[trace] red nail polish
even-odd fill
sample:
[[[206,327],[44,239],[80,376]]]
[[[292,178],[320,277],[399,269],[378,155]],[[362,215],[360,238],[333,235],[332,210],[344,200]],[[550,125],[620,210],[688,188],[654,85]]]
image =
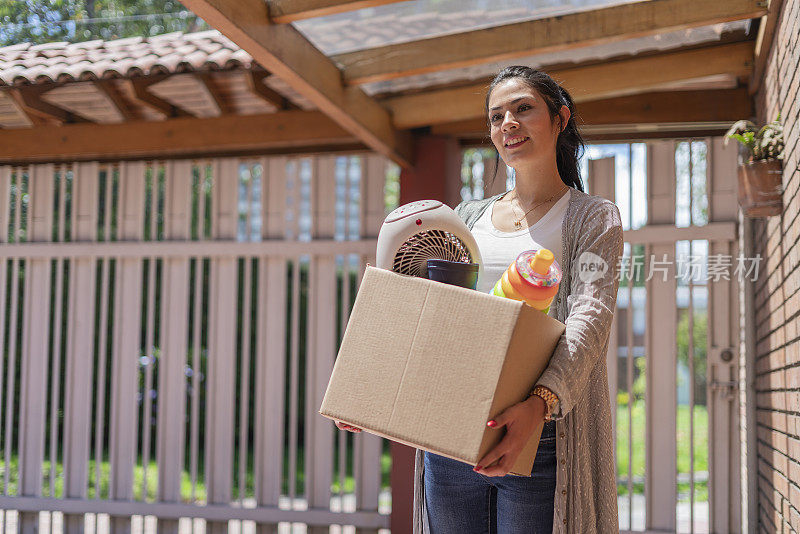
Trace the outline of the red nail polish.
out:
[[[482,466],[478,465],[476,466],[475,466],[474,470],[477,471],[483,469]]]
[[[497,423],[493,419],[486,424],[490,427],[495,427]]]

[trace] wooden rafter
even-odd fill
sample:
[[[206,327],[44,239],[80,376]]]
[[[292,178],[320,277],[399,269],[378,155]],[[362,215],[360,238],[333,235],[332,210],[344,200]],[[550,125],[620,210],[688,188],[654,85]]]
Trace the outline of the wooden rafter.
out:
[[[114,124],[87,124],[56,126],[44,126],[22,129],[0,130],[0,163],[23,163],[27,162],[84,160],[94,158],[119,159],[219,154],[256,153],[272,150],[288,150],[309,147],[322,147],[353,146],[358,144],[356,139],[324,114],[316,111],[286,111],[256,115],[231,115],[208,119],[186,118]]]
[[[558,81],[569,91],[575,101],[579,102],[652,91],[671,83],[722,74],[747,75],[752,67],[752,42],[746,41],[697,49],[676,51],[549,72]],[[488,81],[482,83],[457,88],[432,90],[417,94],[388,98],[384,103],[392,111],[395,127],[405,129],[484,117],[484,102]]]
[[[188,117],[193,116],[181,108],[170,103],[149,91],[149,87],[166,79],[166,76],[155,76],[153,77],[139,77],[130,79],[135,97],[141,103],[160,113],[166,118]]]
[[[289,85],[315,105],[321,111],[330,117],[372,149],[405,166],[411,163],[411,140],[406,134],[396,132],[392,124],[390,115],[383,107],[357,87],[345,87],[339,70],[332,61],[319,51],[297,30],[290,24],[275,25],[269,22],[266,5],[263,0],[183,0],[183,4],[213,27],[217,29],[253,56],[254,60]]]
[[[94,82],[95,86],[106,95],[108,99],[114,106],[125,121],[130,121],[139,119],[139,116],[131,110],[120,94],[114,83],[111,79],[99,79]]]
[[[6,89],[17,105],[34,125],[57,124],[91,122],[90,120],[78,114],[69,111],[45,101],[41,98],[43,94],[52,89],[54,86],[46,85],[34,85],[22,87]]]
[[[194,74],[197,80],[200,82],[203,89],[208,95],[210,100],[214,105],[216,109],[216,116],[234,113],[233,109],[223,97],[221,93],[216,80],[212,74],[208,72],[198,72]]]
[[[758,17],[767,12],[759,0],[649,0],[605,8],[461,33],[370,49],[334,56],[334,61],[342,66],[346,82],[355,84],[378,81],[550,52],[567,50],[689,28]]]
[[[579,125],[593,127],[607,125],[638,125],[639,130],[658,129],[670,124],[682,125],[687,124],[729,123],[753,114],[754,104],[745,87],[734,89],[727,89],[684,91],[665,91],[582,102],[577,108]],[[488,136],[488,126],[484,117],[434,126],[431,132],[436,135],[452,135],[464,138],[480,138]]]
[[[755,43],[754,58],[754,67],[750,80],[749,87],[751,94],[755,94],[761,86],[763,76],[779,17],[784,0],[763,0],[767,5],[767,14],[761,17],[759,28]]]
[[[404,0],[267,0],[271,20],[275,23],[289,23],[310,18],[325,16],[361,9],[399,2]]]
[[[297,109],[297,106],[288,99],[276,91],[265,85],[264,81],[271,73],[261,70],[257,71],[253,70],[249,70],[245,74],[248,87],[251,92],[269,104],[280,110]]]

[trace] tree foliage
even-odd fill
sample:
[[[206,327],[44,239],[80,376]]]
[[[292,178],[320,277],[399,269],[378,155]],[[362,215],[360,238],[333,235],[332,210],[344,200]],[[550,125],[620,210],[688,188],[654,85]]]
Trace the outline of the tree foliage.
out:
[[[693,324],[693,336],[694,398],[695,405],[706,405],[707,400],[707,346],[708,316],[706,310],[695,310]],[[688,310],[682,310],[677,326],[676,346],[677,352],[678,366],[688,372],[689,366],[689,315]],[[634,359],[634,380],[632,389],[635,400],[644,400],[647,386],[646,366],[647,362],[645,356],[639,356]],[[676,379],[678,388],[688,388],[688,377],[678,372]],[[628,400],[627,394],[623,391],[618,394],[618,403],[622,405],[626,404]]]
[[[192,32],[209,28],[205,23],[175,0],[0,0],[0,47],[26,42],[38,44],[61,41],[78,42],[99,39],[107,40],[137,36],[151,36],[176,31]]]

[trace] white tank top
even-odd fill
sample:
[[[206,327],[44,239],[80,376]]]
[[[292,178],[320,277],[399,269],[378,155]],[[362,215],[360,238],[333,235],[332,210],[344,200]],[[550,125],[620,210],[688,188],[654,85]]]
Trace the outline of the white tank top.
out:
[[[571,187],[548,211],[540,220],[530,227],[512,232],[505,232],[493,227],[491,216],[496,200],[492,202],[475,223],[471,231],[476,240],[483,263],[483,272],[476,289],[485,293],[490,293],[502,274],[521,252],[536,248],[546,248],[552,251],[557,263],[562,267],[562,225],[571,194]]]

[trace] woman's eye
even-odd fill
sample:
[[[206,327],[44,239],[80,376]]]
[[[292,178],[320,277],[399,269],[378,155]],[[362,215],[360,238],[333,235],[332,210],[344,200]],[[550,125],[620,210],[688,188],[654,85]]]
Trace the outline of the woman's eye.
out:
[[[525,111],[532,108],[533,107],[528,104],[523,104],[519,106],[518,111]]]
[[[491,122],[495,122],[501,119],[501,115],[499,114],[495,114],[491,116],[490,119]]]

